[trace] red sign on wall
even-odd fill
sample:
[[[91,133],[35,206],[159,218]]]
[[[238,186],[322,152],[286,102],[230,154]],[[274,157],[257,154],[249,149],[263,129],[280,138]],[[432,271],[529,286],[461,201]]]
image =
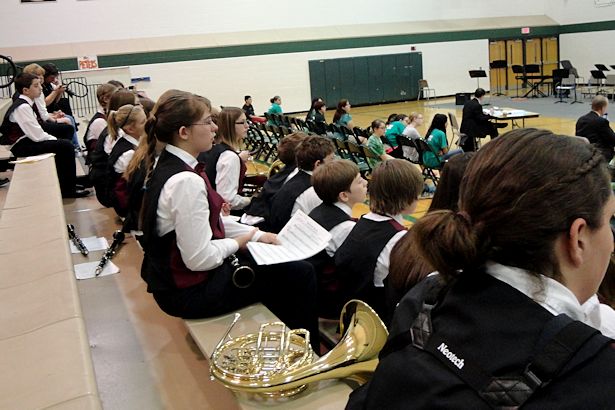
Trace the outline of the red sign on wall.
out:
[[[91,69],[99,69],[98,65],[97,56],[95,55],[92,55],[88,56],[82,56],[78,57],[78,67],[80,70]]]

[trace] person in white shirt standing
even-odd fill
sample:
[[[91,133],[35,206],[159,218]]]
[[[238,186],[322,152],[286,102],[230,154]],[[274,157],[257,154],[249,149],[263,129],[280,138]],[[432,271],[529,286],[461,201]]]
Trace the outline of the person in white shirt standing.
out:
[[[10,145],[13,155],[20,157],[50,153],[55,153],[55,160],[62,196],[66,198],[82,197],[91,194],[86,190],[76,190],[76,172],[74,150],[70,141],[58,139],[44,131],[42,127],[43,121],[35,101],[41,95],[42,91],[40,80],[37,76],[32,74],[22,73],[15,78],[15,86],[19,96],[14,102],[5,115],[0,131],[2,134],[3,144]]]

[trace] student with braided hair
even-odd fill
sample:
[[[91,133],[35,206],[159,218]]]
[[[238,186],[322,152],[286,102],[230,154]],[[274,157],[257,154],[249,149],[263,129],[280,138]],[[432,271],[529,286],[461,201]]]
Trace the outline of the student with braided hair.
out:
[[[592,146],[576,138],[557,136],[546,130],[517,129],[485,145],[469,163],[460,188],[459,209],[429,212],[412,227],[415,248],[439,274],[429,276],[406,294],[396,309],[388,341],[379,355],[379,364],[371,381],[351,395],[347,409],[396,408],[451,408],[610,408],[615,400],[615,390],[608,387],[615,378],[615,346],[612,339],[613,310],[591,303],[605,274],[613,249],[613,235],[609,222],[615,211],[615,198],[610,186],[610,176],[602,154]]]
[[[158,102],[146,124],[149,168],[141,215],[143,234],[144,258],[142,268],[142,275],[160,308],[169,315],[187,318],[203,318],[227,313],[260,300],[291,328],[302,327],[312,331],[313,343],[317,345],[316,284],[314,271],[309,263],[303,261],[255,268],[256,273],[253,284],[241,284],[236,281],[230,256],[245,248],[248,241],[277,242],[276,235],[258,230],[221,216],[223,200],[212,187],[204,171],[204,165],[196,160],[198,155],[211,149],[217,127],[212,118],[212,106],[206,98],[183,92],[177,92]],[[166,145],[153,169],[156,141]]]

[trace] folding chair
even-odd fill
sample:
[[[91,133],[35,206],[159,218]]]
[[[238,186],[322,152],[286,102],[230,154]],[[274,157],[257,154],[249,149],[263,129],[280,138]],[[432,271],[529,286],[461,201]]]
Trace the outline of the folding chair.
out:
[[[351,160],[356,163],[359,168],[361,174],[364,178],[371,170],[369,165],[365,154],[362,148],[362,145],[356,143],[352,141],[346,141]]]
[[[454,138],[458,138],[454,145],[462,146],[466,140],[469,136],[465,133],[461,133],[459,127],[455,114],[451,112],[448,113],[449,120]],[[475,144],[475,148],[477,151],[480,147],[480,138],[474,138]]]
[[[419,155],[419,165],[421,166],[423,178],[425,179],[431,179],[434,185],[437,186],[439,179],[435,172],[441,170],[443,165],[442,161],[439,166],[434,168],[428,166],[423,162],[424,153],[428,152],[434,152],[424,139],[415,139],[411,141],[415,146]],[[437,153],[435,153],[437,158]]]
[[[430,97],[436,98],[436,94],[435,89],[429,87],[428,81],[424,79],[420,79],[418,82],[418,86],[419,90],[417,98],[417,101],[419,101],[422,94],[423,98],[423,99],[427,99],[429,101]]]

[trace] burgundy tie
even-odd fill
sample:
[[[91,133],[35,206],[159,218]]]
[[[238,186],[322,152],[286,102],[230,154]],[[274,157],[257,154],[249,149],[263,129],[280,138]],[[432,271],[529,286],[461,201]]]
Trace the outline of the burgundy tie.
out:
[[[194,169],[195,169],[196,173],[200,175],[205,181],[208,195],[208,201],[210,205],[210,211],[212,211],[212,206],[216,199],[211,196],[219,196],[216,192],[212,187],[208,178],[205,172],[205,163],[199,162]],[[219,216],[215,220],[210,217],[210,223],[212,224],[212,228],[218,231],[222,238],[225,236],[225,232],[221,217]],[[221,197],[218,201],[221,202]],[[219,209],[218,212],[219,215]]]
[[[42,125],[43,121],[41,117],[40,113],[36,104],[36,102],[34,102],[32,106],[33,111],[34,111],[36,117],[39,124]]]

